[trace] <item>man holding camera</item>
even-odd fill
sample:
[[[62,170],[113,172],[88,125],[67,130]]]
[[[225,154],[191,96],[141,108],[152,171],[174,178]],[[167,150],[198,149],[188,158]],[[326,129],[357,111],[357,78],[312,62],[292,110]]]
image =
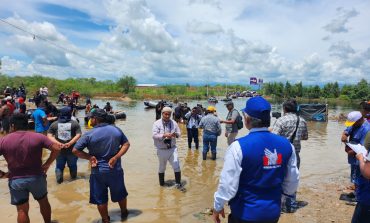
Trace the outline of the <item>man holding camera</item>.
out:
[[[154,141],[154,145],[157,150],[157,154],[159,161],[159,168],[158,172],[159,176],[159,185],[164,187],[165,183],[164,179],[167,161],[171,164],[175,174],[176,187],[180,189],[182,188],[181,181],[181,173],[180,166],[178,158],[178,153],[176,144],[176,140],[181,134],[179,127],[175,121],[171,120],[171,116],[172,110],[170,107],[164,107],[162,110],[162,118],[154,122],[152,132],[152,136]]]
[[[186,124],[187,128],[188,146],[189,149],[191,149],[191,145],[194,138],[195,148],[198,149],[199,149],[199,132],[198,130],[200,121],[202,117],[199,113],[199,111],[197,107],[194,107],[193,109],[186,114],[185,115]]]

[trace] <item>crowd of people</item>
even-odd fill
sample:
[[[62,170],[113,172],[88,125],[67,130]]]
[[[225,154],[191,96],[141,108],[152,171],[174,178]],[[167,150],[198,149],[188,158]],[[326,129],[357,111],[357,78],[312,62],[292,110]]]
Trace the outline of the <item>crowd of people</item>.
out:
[[[15,113],[25,113],[27,109],[25,102],[26,98],[26,90],[23,84],[17,89],[18,88],[12,88],[8,86],[4,89],[3,93],[5,98],[1,100],[0,113],[0,133],[5,134],[9,133],[10,127],[9,123],[10,119],[11,116]]]
[[[211,149],[211,159],[215,161],[217,154],[217,139],[222,135],[222,124],[225,124],[224,130],[228,145],[224,159],[224,165],[220,175],[219,185],[214,197],[213,222],[220,222],[220,216],[225,217],[224,206],[229,203],[231,211],[227,222],[234,223],[256,222],[261,223],[277,223],[282,212],[291,213],[297,210],[296,192],[298,187],[300,162],[301,140],[308,140],[307,122],[299,115],[297,102],[292,98],[283,103],[284,114],[271,128],[271,104],[262,97],[258,96],[247,100],[244,108],[239,113],[231,100],[225,104],[228,113],[224,119],[218,117],[215,106],[208,106],[205,110],[200,104],[191,109],[184,103],[173,109],[163,103],[156,110],[157,116],[152,128],[152,136],[158,159],[158,177],[160,186],[166,186],[165,173],[167,162],[171,164],[175,178],[175,187],[184,192],[185,187],[181,180],[181,171],[177,142],[181,134],[179,123],[185,123],[189,150],[194,142],[196,150],[200,148],[199,134],[203,137],[202,157],[205,161]],[[8,118],[9,133],[0,139],[0,155],[4,156],[8,166],[8,172],[0,171],[0,178],[8,178],[11,204],[17,206],[18,222],[29,222],[29,193],[40,203],[40,212],[45,222],[51,222],[51,209],[47,194],[46,173],[55,159],[56,161],[55,173],[57,184],[63,183],[64,179],[63,173],[66,164],[69,168],[71,180],[77,177],[77,158],[88,160],[91,166],[90,183],[90,203],[96,205],[103,222],[110,222],[108,211],[108,188],[111,195],[111,201],[119,203],[122,220],[128,217],[127,200],[128,193],[125,186],[124,173],[121,164],[121,157],[128,151],[130,144],[124,133],[111,121],[110,114],[113,108],[108,102],[103,109],[91,105],[91,99],[85,103],[90,105],[86,110],[92,129],[83,134],[79,123],[73,119],[73,106],[66,106],[58,110],[58,115],[52,118],[47,115],[47,90],[43,89],[35,99],[37,107],[32,116],[35,122],[35,132],[27,131],[28,119],[26,114],[14,111]],[[355,154],[350,148],[346,148],[351,166],[351,179],[355,186],[357,203],[351,223],[369,223],[370,214],[370,154]],[[346,125],[341,141],[362,144],[368,151],[370,148],[370,104],[364,101],[361,112],[355,111],[348,114]],[[41,162],[43,148],[51,151],[45,163]],[[244,127],[250,131],[247,136],[238,136],[239,130]]]
[[[58,95],[58,99],[56,103],[59,104],[59,103],[66,104],[76,104],[80,103],[78,101],[80,97],[80,93],[78,91],[72,90],[71,94],[69,95],[62,92]]]

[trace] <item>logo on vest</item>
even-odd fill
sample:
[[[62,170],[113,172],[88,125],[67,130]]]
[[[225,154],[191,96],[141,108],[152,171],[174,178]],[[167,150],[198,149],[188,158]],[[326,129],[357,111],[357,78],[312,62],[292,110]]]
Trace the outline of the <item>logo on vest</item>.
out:
[[[269,169],[280,168],[282,163],[282,154],[278,154],[275,148],[273,153],[268,149],[266,147],[264,151],[265,155],[264,157],[263,155],[263,168],[265,169]]]

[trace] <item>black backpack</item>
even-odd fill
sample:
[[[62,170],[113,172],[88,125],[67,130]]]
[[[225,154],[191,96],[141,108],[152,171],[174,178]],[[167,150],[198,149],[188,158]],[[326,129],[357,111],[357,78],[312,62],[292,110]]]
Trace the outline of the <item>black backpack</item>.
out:
[[[238,111],[238,116],[236,120],[236,125],[237,123],[238,130],[242,129],[244,125],[243,122],[242,117]]]
[[[239,112],[235,109],[233,110],[237,111],[238,115],[235,121],[235,122],[237,126],[238,130],[242,129],[244,126],[243,122],[242,117]],[[232,110],[231,112],[233,112]]]

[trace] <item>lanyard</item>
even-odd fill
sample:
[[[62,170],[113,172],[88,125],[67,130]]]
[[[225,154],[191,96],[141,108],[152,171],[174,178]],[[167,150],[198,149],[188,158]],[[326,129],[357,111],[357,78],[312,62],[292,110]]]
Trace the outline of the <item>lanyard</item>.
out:
[[[172,129],[172,120],[169,120],[169,133],[171,133]],[[166,126],[167,126],[165,122],[162,120],[162,122],[164,133],[166,133]]]

